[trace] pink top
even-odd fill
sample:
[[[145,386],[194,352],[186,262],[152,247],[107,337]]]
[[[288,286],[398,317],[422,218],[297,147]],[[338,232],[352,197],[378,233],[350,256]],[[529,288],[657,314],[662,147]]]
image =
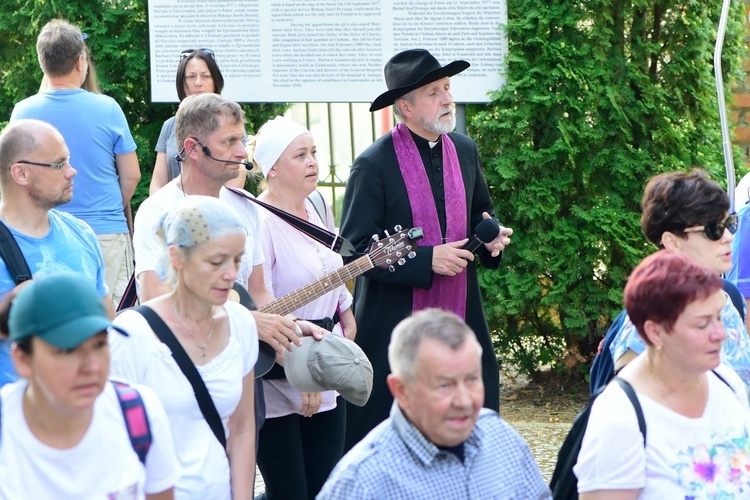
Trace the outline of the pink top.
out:
[[[278,299],[334,271],[344,265],[341,256],[305,235],[282,219],[262,208],[261,213],[261,240],[265,259],[263,265],[266,288]],[[286,379],[263,380],[264,387],[267,418],[279,417],[299,412],[301,401],[300,393],[290,385]],[[353,298],[344,285],[291,313],[303,319],[320,319],[334,316],[338,305],[342,312],[351,307]],[[330,209],[328,213],[328,222],[325,226],[310,201],[305,200],[309,222],[335,231]],[[323,395],[319,412],[330,410],[336,406],[336,398],[338,394],[334,391],[325,391]],[[341,327],[337,324],[332,333],[342,335]]]

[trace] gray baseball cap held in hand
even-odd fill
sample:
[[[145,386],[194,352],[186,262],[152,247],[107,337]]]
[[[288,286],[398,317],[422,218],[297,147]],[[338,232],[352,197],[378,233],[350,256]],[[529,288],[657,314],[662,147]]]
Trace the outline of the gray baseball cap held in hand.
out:
[[[301,338],[302,345],[284,353],[284,370],[289,383],[296,389],[302,392],[321,392],[327,390],[337,390],[348,402],[362,407],[368,400],[372,389],[373,371],[371,363],[360,347],[352,341],[334,334],[326,334],[320,342],[311,337]]]

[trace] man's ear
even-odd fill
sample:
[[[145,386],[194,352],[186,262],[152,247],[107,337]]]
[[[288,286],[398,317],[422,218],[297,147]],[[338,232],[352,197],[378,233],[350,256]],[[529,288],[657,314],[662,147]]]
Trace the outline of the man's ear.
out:
[[[80,54],[76,62],[76,69],[81,72],[83,72],[84,66],[86,62],[86,57],[84,54]]]
[[[13,180],[16,184],[23,185],[29,185],[28,170],[24,165],[19,163],[16,163],[10,166],[10,175]]]
[[[398,106],[401,113],[404,117],[410,118],[412,117],[411,108],[411,103],[407,99],[399,98],[393,105]]]
[[[408,408],[408,399],[406,394],[405,385],[401,378],[393,374],[389,374],[387,377],[387,383],[388,387],[394,398],[398,401],[399,404],[403,409],[406,405]]]

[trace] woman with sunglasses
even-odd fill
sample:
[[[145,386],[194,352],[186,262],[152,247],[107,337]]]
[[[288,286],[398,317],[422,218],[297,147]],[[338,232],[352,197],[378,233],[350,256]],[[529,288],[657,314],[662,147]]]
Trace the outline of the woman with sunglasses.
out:
[[[207,93],[221,94],[224,84],[223,77],[215,60],[215,55],[212,50],[205,48],[199,49],[188,49],[181,52],[176,75],[176,88],[180,102],[189,95]],[[180,174],[180,164],[176,159],[179,149],[176,144],[175,133],[175,117],[167,119],[163,125],[155,150],[157,154],[148,194],[151,195]],[[243,188],[246,176],[245,166],[241,166],[240,175],[226,184],[229,186]]]
[[[233,210],[216,197],[194,195],[184,198],[160,220],[157,232],[164,246],[160,272],[164,279],[171,275],[174,286],[171,292],[144,303],[167,327],[157,327],[136,309],[126,310],[116,318],[115,324],[130,333],[128,339],[110,336],[113,375],[129,382],[137,382],[153,388],[163,403],[171,424],[181,473],[174,490],[177,499],[206,499],[252,498],[255,469],[254,369],[259,347],[256,323],[251,312],[239,304],[228,300],[245,252],[247,231]],[[196,384],[192,384],[172,354],[183,351],[188,358],[188,373],[197,371]],[[157,337],[156,331],[171,332],[181,348],[172,350]],[[208,392],[207,405],[200,406],[193,387],[201,388],[202,383]]]
[[[731,266],[731,246],[737,226],[737,214],[729,214],[729,199],[725,191],[715,182],[709,179],[703,170],[697,169],[687,173],[675,172],[660,174],[650,180],[645,189],[642,201],[641,227],[646,237],[658,247],[683,254],[694,262],[707,268],[719,275],[727,272]],[[720,314],[727,336],[722,346],[722,361],[734,369],[746,384],[750,385],[750,340],[741,316],[728,294],[724,291],[725,301]],[[609,348],[617,371],[646,348],[630,318],[626,318]],[[734,286],[726,281],[724,286]]]

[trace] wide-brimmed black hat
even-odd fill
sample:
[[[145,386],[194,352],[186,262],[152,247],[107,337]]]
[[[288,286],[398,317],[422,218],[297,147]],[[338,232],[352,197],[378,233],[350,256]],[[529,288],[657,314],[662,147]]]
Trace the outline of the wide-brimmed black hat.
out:
[[[424,49],[411,49],[399,53],[394,56],[385,64],[384,71],[386,84],[389,90],[377,97],[373,102],[369,110],[372,112],[386,107],[393,104],[398,98],[419,87],[446,77],[453,76],[467,69],[470,65],[467,61],[461,60],[454,61],[442,67],[437,59]]]

